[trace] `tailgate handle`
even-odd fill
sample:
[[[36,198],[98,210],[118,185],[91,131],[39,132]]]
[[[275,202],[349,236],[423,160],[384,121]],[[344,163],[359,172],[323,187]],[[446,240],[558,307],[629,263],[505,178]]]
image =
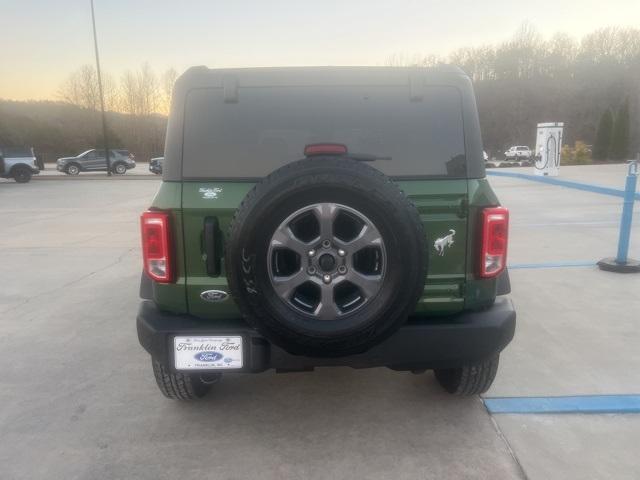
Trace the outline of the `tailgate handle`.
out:
[[[206,217],[204,223],[204,258],[206,266],[206,271],[209,276],[220,276],[220,249],[221,243],[219,226],[217,217]]]

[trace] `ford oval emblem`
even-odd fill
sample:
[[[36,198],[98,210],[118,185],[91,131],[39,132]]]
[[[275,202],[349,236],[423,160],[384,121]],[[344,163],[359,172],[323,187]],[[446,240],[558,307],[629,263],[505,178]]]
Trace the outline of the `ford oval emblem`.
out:
[[[227,292],[220,290],[207,290],[202,292],[201,292],[200,296],[202,300],[209,302],[222,302],[228,298]]]
[[[213,351],[203,351],[205,352],[200,352],[194,355],[194,358],[199,361],[206,362],[213,362],[221,359],[223,356],[221,353]]]

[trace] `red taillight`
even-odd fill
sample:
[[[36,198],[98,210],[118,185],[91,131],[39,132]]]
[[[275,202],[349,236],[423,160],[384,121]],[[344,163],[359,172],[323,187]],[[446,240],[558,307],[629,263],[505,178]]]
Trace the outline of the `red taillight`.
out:
[[[148,276],[154,280],[161,283],[171,283],[174,279],[174,274],[172,262],[172,249],[169,214],[165,212],[151,211],[146,211],[141,216],[141,226],[142,246],[144,269]]]
[[[344,144],[326,143],[320,144],[310,144],[305,146],[304,151],[304,156],[325,155],[342,155],[347,154],[347,148]]]
[[[507,209],[503,207],[496,207],[492,208],[487,208],[482,211],[482,238],[480,260],[480,277],[488,278],[496,276],[502,272],[506,266],[507,257],[509,213]]]

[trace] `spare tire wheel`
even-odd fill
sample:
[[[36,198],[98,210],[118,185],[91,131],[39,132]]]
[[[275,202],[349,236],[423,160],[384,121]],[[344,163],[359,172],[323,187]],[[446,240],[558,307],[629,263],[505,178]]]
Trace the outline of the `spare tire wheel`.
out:
[[[423,226],[416,208],[390,179],[376,169],[347,157],[322,156],[297,161],[280,168],[258,183],[246,196],[231,222],[225,261],[231,293],[249,323],[268,339],[290,353],[311,356],[341,356],[362,352],[386,338],[399,328],[413,310],[423,291],[426,273],[426,247]]]

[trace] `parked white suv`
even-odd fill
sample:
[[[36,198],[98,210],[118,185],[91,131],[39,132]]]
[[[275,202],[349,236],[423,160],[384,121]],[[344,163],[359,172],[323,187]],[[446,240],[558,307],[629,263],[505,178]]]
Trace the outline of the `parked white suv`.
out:
[[[507,160],[512,159],[529,159],[533,157],[533,152],[529,147],[525,146],[511,146],[504,154]]]

